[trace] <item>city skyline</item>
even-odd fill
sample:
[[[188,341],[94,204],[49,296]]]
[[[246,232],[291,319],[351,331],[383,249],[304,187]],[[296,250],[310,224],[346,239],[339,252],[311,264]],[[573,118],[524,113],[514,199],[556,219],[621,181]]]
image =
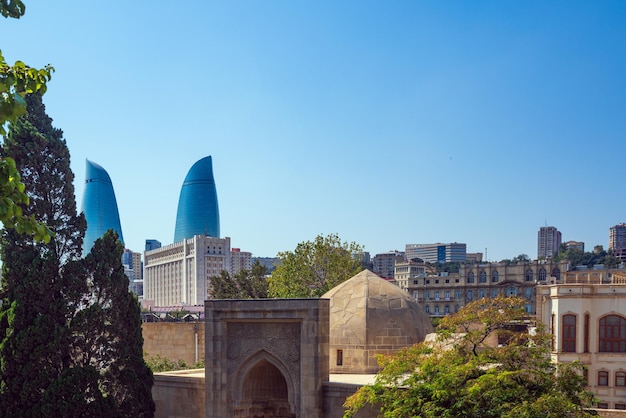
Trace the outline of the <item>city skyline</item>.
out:
[[[171,244],[181,183],[189,167],[202,156],[211,155],[219,192],[221,235],[232,237],[233,245],[260,257],[272,257],[320,234],[338,233],[342,240],[359,242],[371,254],[403,249],[406,243],[465,242],[468,252],[482,252],[489,262],[537,252],[537,231],[541,225],[555,225],[565,241],[583,241],[589,251],[595,244],[608,248],[609,227],[626,221],[619,156],[626,153],[626,81],[623,76],[626,65],[626,5],[619,2],[545,2],[503,3],[483,1],[469,3],[413,2],[318,2],[311,4],[277,2],[190,3],[189,8],[143,2],[82,4],[29,0],[24,18],[0,20],[3,56],[11,63],[18,59],[38,68],[50,63],[56,68],[43,101],[55,127],[63,130],[72,158],[77,200],[83,195],[83,160],[93,159],[106,168],[114,184],[126,246],[140,252],[148,238]]]

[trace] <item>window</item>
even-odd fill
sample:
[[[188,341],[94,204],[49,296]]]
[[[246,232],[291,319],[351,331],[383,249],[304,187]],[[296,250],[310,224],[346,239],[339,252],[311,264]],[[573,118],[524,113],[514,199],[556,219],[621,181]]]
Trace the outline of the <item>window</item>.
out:
[[[336,352],[336,365],[338,366],[342,366],[343,364],[343,350],[339,349]]]
[[[450,291],[448,290],[446,290],[444,294],[445,296],[445,300],[450,300]]]
[[[601,403],[597,403],[597,408],[600,409],[608,409],[608,403],[604,402],[599,402]]]
[[[547,273],[545,269],[543,268],[539,271],[538,278],[541,281],[545,281],[547,277]]]
[[[426,291],[424,292],[425,298],[425,300],[430,300],[430,291]]]
[[[460,307],[457,303],[455,306],[455,312],[458,312],[460,308]]]
[[[473,291],[471,290],[467,290],[467,299],[471,301],[473,298]]]
[[[450,306],[448,305],[447,304],[444,308],[444,314],[446,314],[446,315],[450,313]]]
[[[435,282],[435,284],[439,284],[439,279],[436,279]]]
[[[626,410],[626,404],[616,403],[615,405],[615,409],[618,410]]]
[[[576,352],[576,315],[563,315],[562,320],[563,320],[562,333],[562,352]]]
[[[608,371],[598,371],[598,386],[608,386]]]
[[[459,283],[461,281],[458,279],[459,278],[455,279],[455,283]]]
[[[467,278],[467,283],[474,283],[474,276],[473,272],[469,272]]]
[[[507,296],[516,296],[517,294],[517,289],[514,287],[509,287],[507,290]]]
[[[626,386],[626,372],[620,371],[619,371],[615,373],[615,386],[622,387]]]
[[[584,351],[585,353],[589,353],[589,324],[590,318],[589,314],[585,314],[584,319]]]
[[[456,289],[455,292],[455,299],[460,299],[461,295],[460,289]]]
[[[445,279],[445,283],[448,284],[450,283],[449,279]]]
[[[622,353],[626,352],[626,318],[616,315],[609,315],[600,319],[599,352],[605,352]]]
[[[496,289],[492,289],[491,296],[492,294],[492,298],[496,298],[498,295],[498,290]]]
[[[439,307],[437,304],[435,307],[434,313],[435,315],[439,315],[440,311]]]
[[[525,281],[529,282],[533,281],[533,271],[531,269],[527,269],[525,275]]]
[[[532,289],[533,288],[529,287],[525,289],[525,295],[527,299],[531,299],[532,297]]]
[[[419,301],[419,295],[418,291],[414,291],[413,293],[413,297],[415,301]]]
[[[429,305],[425,305],[425,311],[428,315],[430,312],[430,307]]]
[[[492,283],[497,283],[499,280],[499,274],[497,270],[495,270],[492,272],[491,279]]]
[[[482,283],[486,283],[487,281],[487,276],[485,272],[483,271],[481,271],[479,275],[479,282]]]
[[[436,301],[440,300],[440,293],[439,291],[435,291],[435,299]]]
[[[418,285],[418,280],[413,280],[413,284],[416,285]]]
[[[559,269],[555,267],[552,271],[552,275],[555,279],[560,280],[560,269]]]
[[[479,292],[479,298],[481,298],[481,299],[485,297],[485,291],[484,289],[480,289]]]

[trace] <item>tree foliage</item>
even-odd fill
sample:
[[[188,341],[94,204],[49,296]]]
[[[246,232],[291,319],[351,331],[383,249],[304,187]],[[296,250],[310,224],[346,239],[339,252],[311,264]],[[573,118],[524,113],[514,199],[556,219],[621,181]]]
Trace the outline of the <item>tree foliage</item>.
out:
[[[210,297],[216,299],[255,299],[268,297],[268,282],[266,276],[267,268],[256,261],[250,270],[241,270],[233,277],[226,271],[222,270],[219,276],[215,276],[211,278],[211,284]]]
[[[584,266],[591,268],[595,265],[602,264],[606,268],[617,268],[621,262],[620,258],[615,257],[604,249],[602,245],[596,245],[593,252],[585,252],[578,248],[574,247],[567,249],[562,243],[558,254],[555,258],[556,261],[567,260],[572,267],[580,266]]]
[[[20,61],[15,62],[12,66],[7,63],[0,49],[0,137],[7,135],[6,124],[15,120],[26,112],[27,103],[25,99],[26,94],[38,93],[43,94],[46,90],[48,82],[54,69],[49,65],[41,69],[32,68]],[[32,236],[37,240],[49,240],[51,232],[43,223],[23,214],[22,208],[30,202],[14,160],[10,155],[3,154],[0,160],[0,220],[6,228],[14,228],[20,233],[24,233]],[[0,0],[0,14],[5,17],[18,18],[25,13],[25,4],[19,0]]]
[[[122,248],[115,235],[109,234],[99,240],[85,260],[80,259],[86,224],[83,215],[77,215],[69,153],[60,130],[53,128],[52,121],[46,114],[39,94],[27,96],[29,112],[13,123],[3,150],[15,157],[31,198],[23,213],[48,223],[55,233],[48,242],[36,242],[12,229],[3,231],[0,249],[3,265],[0,313],[0,416],[150,416],[154,413],[151,395],[152,375],[143,362],[140,315],[138,303],[128,290],[128,278],[124,275],[121,259]]]
[[[353,242],[342,242],[338,234],[330,234],[326,236],[319,235],[312,241],[306,241],[298,244],[293,252],[279,252],[280,263],[272,273],[269,279],[269,292],[271,297],[284,298],[319,297],[335,286],[352,277],[362,270],[362,266],[355,255],[363,250],[361,246]]]
[[[492,299],[484,299],[468,304],[456,314],[443,318],[437,331],[437,340],[433,344],[421,343],[378,360],[382,367],[373,386],[364,386],[346,401],[346,417],[351,417],[367,404],[379,408],[382,417],[507,417],[582,417],[595,415],[586,408],[592,407],[593,395],[587,391],[581,365],[577,363],[554,365],[550,360],[551,336],[540,328],[528,328],[523,299],[502,296]]]

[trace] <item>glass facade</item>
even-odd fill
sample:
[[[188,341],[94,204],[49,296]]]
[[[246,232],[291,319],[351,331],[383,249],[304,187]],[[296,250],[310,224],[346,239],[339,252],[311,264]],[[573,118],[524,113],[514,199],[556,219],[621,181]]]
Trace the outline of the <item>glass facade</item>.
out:
[[[216,188],[213,173],[211,155],[196,162],[189,171],[182,186],[178,206],[174,239],[175,243],[197,235],[206,235],[216,238],[220,238],[219,212]]]
[[[87,223],[87,228],[83,245],[83,255],[88,254],[94,243],[98,238],[102,237],[107,230],[112,229],[117,232],[119,238],[122,243],[124,242],[117,205],[112,182],[106,170],[96,163],[86,160],[86,169],[85,184],[81,209],[85,216]]]

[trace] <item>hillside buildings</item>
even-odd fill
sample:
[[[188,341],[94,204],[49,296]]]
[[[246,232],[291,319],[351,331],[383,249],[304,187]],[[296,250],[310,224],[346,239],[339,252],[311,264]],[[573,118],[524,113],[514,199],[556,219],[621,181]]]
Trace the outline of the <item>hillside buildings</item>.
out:
[[[433,263],[466,262],[466,244],[457,242],[444,244],[440,243],[432,244],[406,244],[405,255],[407,261],[411,261],[418,258],[424,262]]]
[[[81,211],[84,213],[87,224],[83,245],[83,255],[88,254],[96,240],[103,236],[107,230],[112,229],[117,233],[120,241],[124,243],[119,214],[112,182],[106,170],[99,165],[86,159],[86,168],[85,185],[83,195]]]
[[[538,252],[537,259],[543,259],[552,258],[558,254],[559,247],[562,239],[561,234],[556,227],[552,226],[545,226],[539,228],[538,235]]]
[[[402,262],[405,260],[403,252],[395,251],[389,251],[389,252],[377,254],[372,258],[372,266],[373,272],[382,278],[387,279],[394,279],[394,269],[396,262]]]

